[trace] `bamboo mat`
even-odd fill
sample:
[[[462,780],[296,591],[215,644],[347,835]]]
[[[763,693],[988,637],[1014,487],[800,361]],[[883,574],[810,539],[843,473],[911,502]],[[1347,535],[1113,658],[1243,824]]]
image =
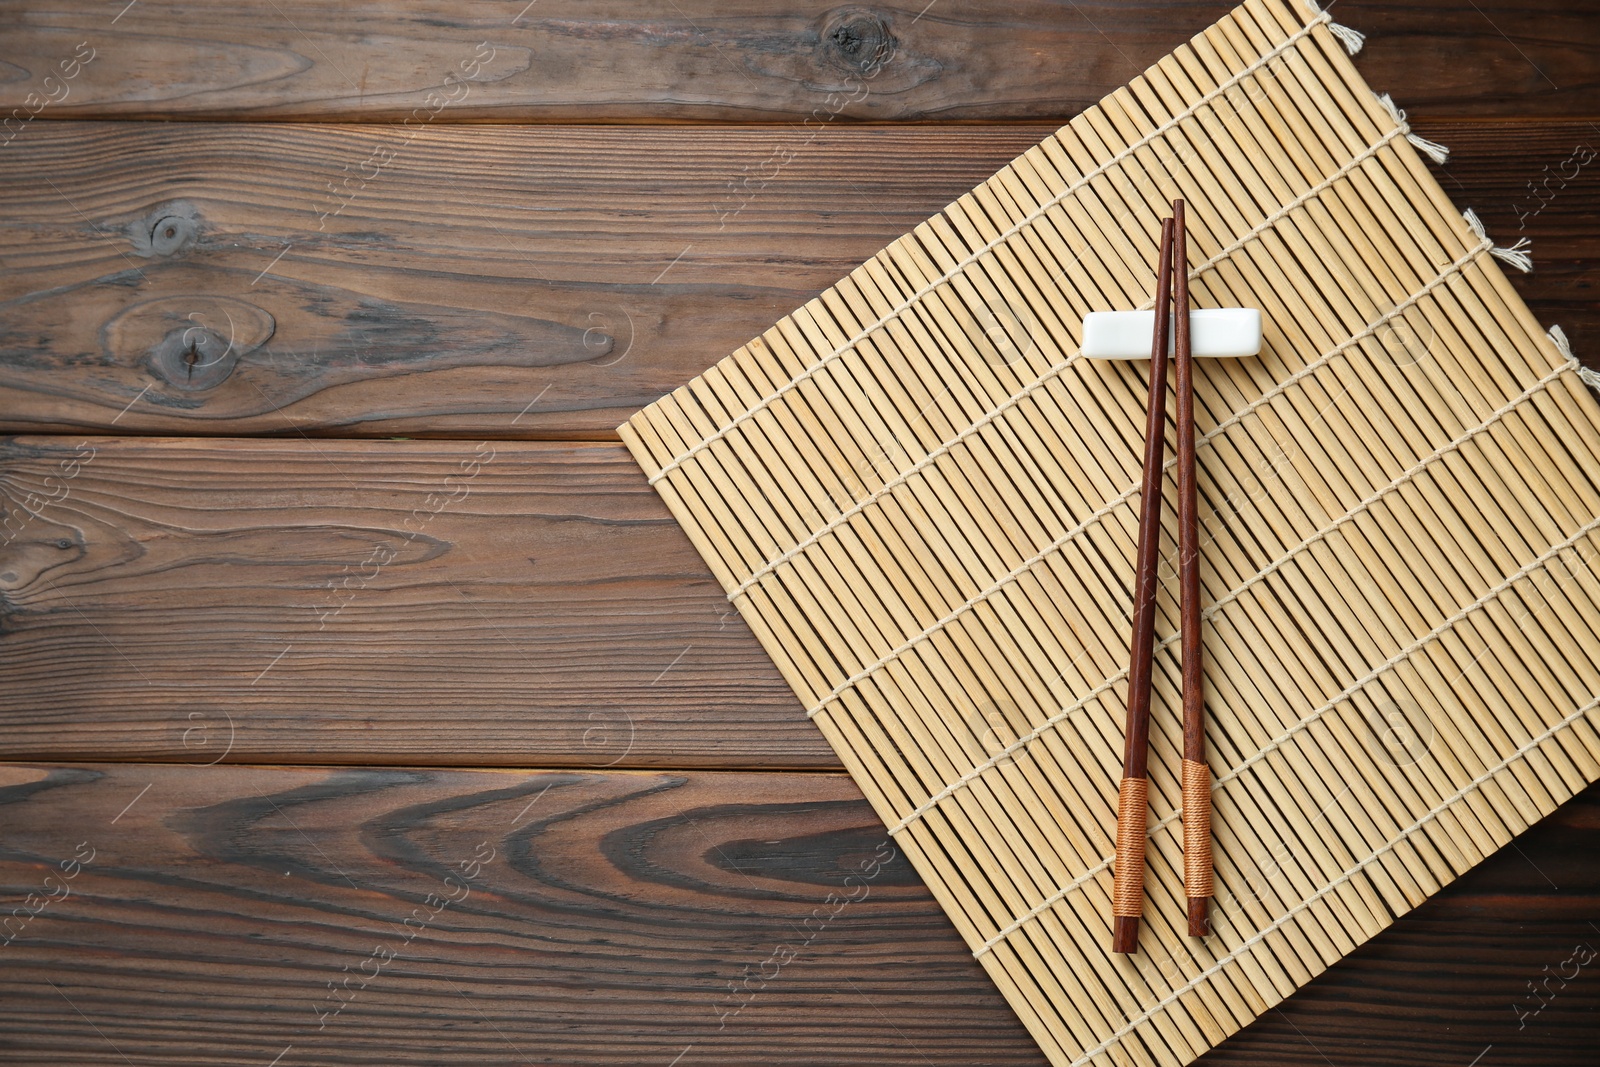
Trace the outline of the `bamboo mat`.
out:
[[[1364,84],[1346,53],[1360,37],[1284,0],[1251,0],[749,344],[619,428],[625,442],[989,974],[1054,1063],[1188,1064],[1600,776],[1600,583],[1589,565],[1600,543],[1600,412],[1560,340],[1542,332],[1495,262],[1526,266],[1524,252],[1497,248],[1447,199],[1419,153],[1439,154]],[[1211,938],[1186,937],[1178,818],[1180,746],[1172,501],[1167,501],[1151,741],[1151,833],[1139,954],[1110,954],[1110,871],[1120,774],[1146,364],[1091,363],[1076,354],[1085,312],[1151,306],[1159,221],[1176,195],[1188,201],[1195,305],[1260,307],[1267,335],[1260,358],[1196,363],[1205,669],[1217,884]]]

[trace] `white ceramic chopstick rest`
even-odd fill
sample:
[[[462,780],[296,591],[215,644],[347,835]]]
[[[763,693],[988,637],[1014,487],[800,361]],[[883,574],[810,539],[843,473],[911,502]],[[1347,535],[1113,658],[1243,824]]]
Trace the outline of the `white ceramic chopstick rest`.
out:
[[[1190,313],[1190,335],[1192,356],[1196,358],[1242,358],[1259,354],[1262,336],[1261,315],[1257,308],[1220,308],[1216,309],[1193,309]],[[1085,316],[1081,354],[1090,359],[1128,360],[1149,358],[1154,324],[1154,310],[1091,312]]]

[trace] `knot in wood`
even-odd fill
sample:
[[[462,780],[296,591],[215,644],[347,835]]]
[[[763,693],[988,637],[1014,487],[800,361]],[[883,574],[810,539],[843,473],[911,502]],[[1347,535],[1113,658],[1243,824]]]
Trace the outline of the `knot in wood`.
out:
[[[213,388],[227,378],[238,363],[239,349],[232,339],[220,336],[205,326],[191,325],[171,330],[150,350],[148,364],[153,373],[169,384],[185,390],[203,390]]]
[[[826,18],[820,41],[824,54],[835,64],[868,76],[874,74],[886,64],[894,53],[896,41],[885,19],[876,13],[868,10],[851,8],[834,12]]]
[[[189,201],[178,200],[159,205],[131,225],[130,234],[136,254],[145,257],[170,256],[192,243],[201,230],[199,210]]]
[[[162,296],[125,306],[100,331],[106,357],[119,366],[141,363],[159,380],[188,394],[211,389],[226,381],[241,360],[266,343],[274,334],[277,322],[266,309],[239,298],[201,293]]]

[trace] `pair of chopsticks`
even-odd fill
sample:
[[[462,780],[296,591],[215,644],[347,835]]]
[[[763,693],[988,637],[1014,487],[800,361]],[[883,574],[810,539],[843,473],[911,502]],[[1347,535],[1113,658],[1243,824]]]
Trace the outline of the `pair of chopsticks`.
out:
[[[1183,739],[1181,790],[1185,888],[1189,934],[1200,938],[1209,935],[1208,904],[1213,893],[1210,821],[1210,773],[1205,758],[1204,738],[1192,369],[1184,205],[1182,199],[1173,202],[1173,217],[1162,221],[1135,583],[1123,778],[1120,783],[1113,886],[1113,952],[1135,953],[1142,910],[1148,804],[1147,755],[1164,452],[1166,385],[1170,328],[1175,367]]]

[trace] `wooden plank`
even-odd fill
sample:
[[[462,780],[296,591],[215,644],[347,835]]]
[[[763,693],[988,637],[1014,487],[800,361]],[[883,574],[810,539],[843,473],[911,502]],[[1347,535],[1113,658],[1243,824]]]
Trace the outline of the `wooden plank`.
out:
[[[692,1044],[690,1062],[799,1062],[799,1056],[840,1055],[839,1063],[906,1054],[908,1039],[935,1063],[1037,1063],[1037,1053],[845,775],[490,772],[252,768],[11,767],[1,797],[14,824],[0,868],[10,913],[28,892],[71,893],[29,921],[0,953],[8,1024],[0,1042],[8,1062],[257,1064],[382,1063],[668,1063]],[[59,862],[93,854],[68,883]],[[768,962],[782,945],[796,957]]]
[[[643,404],[703,369],[1046,134],[1046,128],[943,131],[836,130],[808,145],[796,130],[437,128],[403,145],[388,131],[346,127],[42,124],[0,156],[0,290],[4,420],[12,428],[116,427],[116,432],[604,434]],[[388,165],[362,162],[393,148]]]
[[[1049,133],[1049,127],[831,128],[814,134],[801,129],[434,127],[407,143],[382,130],[327,126],[37,123],[0,155],[0,430],[188,434],[451,434],[465,436],[607,436],[624,417],[703,370]],[[1587,123],[1420,125],[1419,130],[1455,150],[1442,180],[1459,203],[1476,207],[1497,238],[1532,237],[1538,270],[1515,283],[1539,315],[1566,326],[1580,352],[1600,352],[1600,218],[1593,209],[1600,180],[1599,137]]]
[[[48,438],[13,439],[1,445],[0,629],[7,653],[0,666],[0,758],[145,759],[158,761],[621,766],[838,766],[837,761],[631,459],[614,444]]]
[[[845,775],[791,774],[4,765],[0,770],[8,830],[0,870],[10,940],[0,948],[0,991],[8,1010],[0,1045],[8,1064],[302,1065],[315,1063],[454,1064],[1042,1064],[1042,1059]],[[1512,1008],[1532,1004],[1526,987],[1600,939],[1586,921],[1600,887],[1600,790],[1591,790],[1209,1056],[1206,1064],[1404,1063],[1460,1067],[1492,1043],[1497,1063],[1592,1064],[1600,959],[1567,968],[1538,1014],[1521,1021]],[[1552,891],[1534,867],[1562,883]]]
[[[771,5],[752,0],[699,0],[658,9],[570,0],[466,5],[438,0],[407,4],[322,5],[306,0],[221,6],[199,2],[87,6],[9,0],[4,6],[0,112],[78,117],[307,119],[333,117],[380,121],[606,121],[731,119],[797,121],[816,112],[848,119],[1066,119],[1112,91],[1235,6],[1227,0],[1165,5],[997,0],[959,4]],[[1543,0],[1421,0],[1403,5],[1344,0],[1337,18],[1370,35],[1359,64],[1369,81],[1451,117],[1595,114],[1600,27],[1583,7]]]

